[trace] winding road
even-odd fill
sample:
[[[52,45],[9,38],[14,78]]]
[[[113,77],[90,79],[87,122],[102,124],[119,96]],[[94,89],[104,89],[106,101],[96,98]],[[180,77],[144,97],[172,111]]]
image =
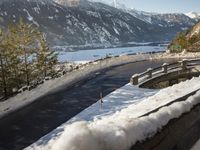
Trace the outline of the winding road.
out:
[[[94,78],[75,85],[71,89],[64,88],[60,91],[44,97],[39,100],[31,105],[1,120],[0,121],[0,150],[20,150],[28,146],[36,141],[43,136],[71,118],[92,104],[99,100],[99,94],[101,90],[104,96],[110,93],[116,89],[124,85],[129,82],[130,77],[135,73],[143,72],[148,68],[158,67],[165,62],[171,62],[175,60],[160,60],[158,61],[147,61],[132,63],[121,66],[111,68],[100,73]]]

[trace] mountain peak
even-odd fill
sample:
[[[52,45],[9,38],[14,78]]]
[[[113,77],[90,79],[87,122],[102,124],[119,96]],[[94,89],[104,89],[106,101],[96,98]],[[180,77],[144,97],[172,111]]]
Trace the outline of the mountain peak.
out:
[[[189,12],[185,14],[187,16],[193,19],[200,19],[200,13],[194,12]]]

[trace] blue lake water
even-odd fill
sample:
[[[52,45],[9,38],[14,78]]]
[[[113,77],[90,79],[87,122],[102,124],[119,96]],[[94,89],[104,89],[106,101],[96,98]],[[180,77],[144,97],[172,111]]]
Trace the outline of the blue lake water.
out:
[[[134,53],[143,52],[164,51],[165,49],[165,47],[157,46],[138,46],[136,47],[130,47],[116,48],[102,49],[84,50],[77,51],[73,52],[67,52],[61,51],[57,53],[59,53],[58,58],[60,62],[64,62],[69,61],[69,62],[84,61],[89,61],[98,59],[103,58],[109,55],[110,56],[114,56],[126,54],[130,54]]]

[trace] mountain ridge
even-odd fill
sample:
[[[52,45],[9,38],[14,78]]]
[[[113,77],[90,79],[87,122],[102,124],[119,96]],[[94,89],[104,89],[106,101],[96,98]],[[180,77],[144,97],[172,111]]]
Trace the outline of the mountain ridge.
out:
[[[194,12],[189,12],[184,14],[189,17],[198,21],[199,19],[200,21],[200,13]]]
[[[155,23],[151,24],[146,22],[140,18],[135,16],[129,12],[128,12],[97,2],[90,2],[86,0],[80,1],[80,5],[76,7],[69,7],[61,5],[52,0],[0,0],[0,25],[5,28],[9,22],[14,23],[18,21],[20,17],[24,18],[25,22],[31,23],[38,27],[47,35],[47,39],[51,46],[60,45],[65,45],[73,47],[87,46],[91,47],[100,46],[107,47],[120,44],[131,42],[142,42],[165,41],[170,40],[174,36],[177,31],[180,31],[191,26],[195,23],[195,20],[188,18],[183,18],[184,22],[176,22],[176,18],[166,26],[160,26]],[[162,19],[162,24],[166,24],[166,20]],[[189,20],[186,24],[184,21],[188,19]]]

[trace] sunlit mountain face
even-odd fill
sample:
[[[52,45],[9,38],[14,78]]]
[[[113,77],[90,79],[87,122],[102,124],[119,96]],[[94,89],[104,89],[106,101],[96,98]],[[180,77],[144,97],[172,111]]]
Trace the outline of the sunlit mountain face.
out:
[[[188,12],[190,13],[186,13],[185,15],[191,18],[196,20],[200,20],[200,13],[194,12]]]

